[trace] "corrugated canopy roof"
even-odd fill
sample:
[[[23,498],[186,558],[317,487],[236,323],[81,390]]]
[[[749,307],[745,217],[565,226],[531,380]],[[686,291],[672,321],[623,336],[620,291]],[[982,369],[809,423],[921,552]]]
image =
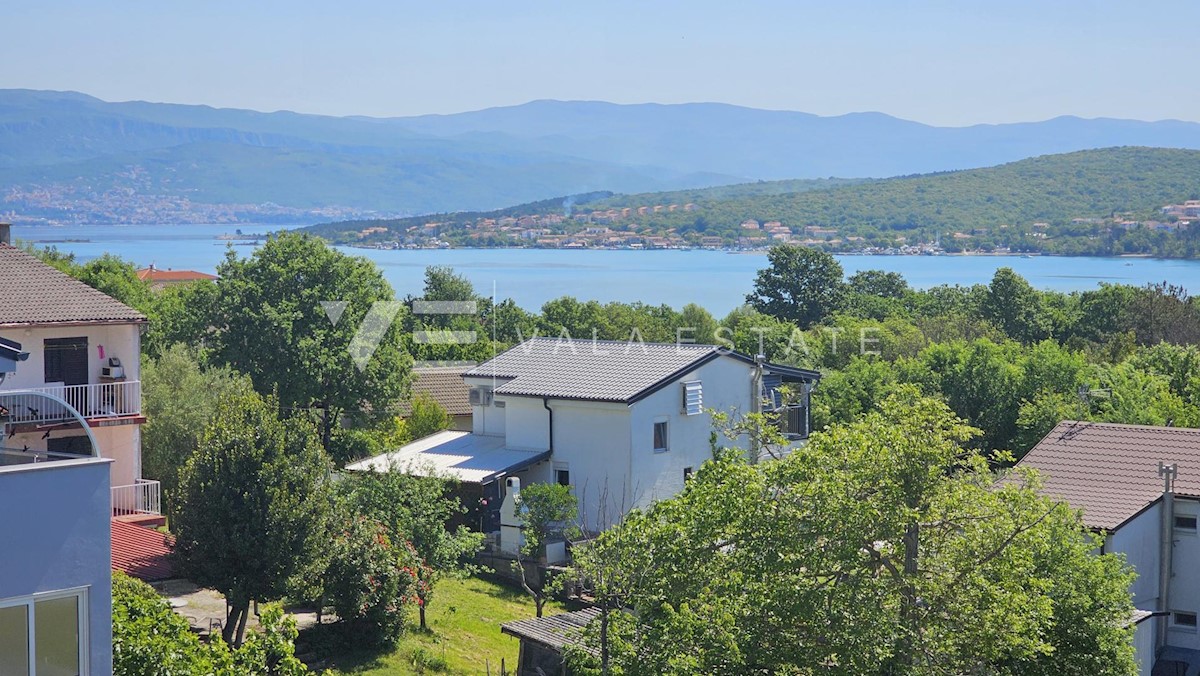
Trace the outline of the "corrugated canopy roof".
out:
[[[1200,430],[1194,429],[1067,421],[1060,423],[1018,463],[1018,467],[1030,467],[1039,470],[1045,485],[1042,492],[1082,511],[1085,524],[1093,528],[1114,529],[1162,496],[1163,480],[1157,473],[1158,462],[1178,465],[1175,493],[1189,496],[1200,496]]]
[[[146,322],[146,317],[139,312],[46,264],[22,250],[5,244],[0,244],[0,326],[11,326],[113,322]]]
[[[596,608],[588,608],[582,610],[541,617],[508,622],[501,625],[501,632],[523,639],[537,642],[561,652],[568,644],[579,644],[583,629],[594,619],[599,616],[600,611]]]
[[[462,482],[483,484],[548,458],[550,454],[549,450],[538,452],[504,448],[504,437],[477,435],[463,431],[443,431],[407,444],[396,450],[346,465],[346,469],[353,471],[400,471],[419,476],[433,476],[454,478]]]
[[[111,523],[111,544],[112,568],[146,581],[157,581],[173,577],[173,569],[170,559],[170,553],[173,540],[171,536],[151,529],[113,519]]]

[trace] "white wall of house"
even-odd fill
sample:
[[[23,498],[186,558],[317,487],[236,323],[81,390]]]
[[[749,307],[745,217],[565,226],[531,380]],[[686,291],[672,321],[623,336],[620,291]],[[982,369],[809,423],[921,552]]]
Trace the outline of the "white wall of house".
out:
[[[1151,676],[1154,664],[1156,651],[1156,631],[1157,623],[1156,618],[1148,618],[1139,623],[1135,627],[1133,642],[1139,676]]]
[[[471,431],[475,434],[481,435],[504,436],[506,431],[506,403],[502,398],[498,400],[494,399],[488,406],[476,405],[472,406],[472,424]],[[464,378],[468,388],[492,388],[506,382],[505,380],[495,380],[491,378]]]
[[[709,362],[631,406],[631,483],[633,507],[645,508],[655,501],[673,496],[683,489],[685,468],[697,470],[704,462],[712,457],[710,439],[713,428],[712,418],[707,409],[744,414],[750,410],[751,370],[745,363],[726,357]],[[683,382],[701,381],[704,413],[686,416],[683,409]],[[654,422],[667,421],[668,447],[666,451],[654,450]],[[718,444],[735,445],[730,441],[720,437]]]
[[[503,412],[505,416],[505,445],[509,448],[525,450],[543,451],[549,448],[549,434],[548,415],[541,398],[508,396],[510,397],[496,397],[504,403]]]
[[[21,343],[23,351],[30,353],[28,359],[20,364],[15,374],[9,376],[4,383],[4,389],[36,388],[46,386],[43,343],[46,339],[84,337],[88,339],[88,365],[89,383],[100,383],[101,368],[106,365],[106,360],[100,360],[98,347],[103,346],[106,357],[118,357],[124,366],[126,380],[140,380],[140,339],[139,326],[134,324],[116,324],[112,325],[86,325],[0,329],[0,336]]]
[[[1154,611],[1158,609],[1158,599],[1160,552],[1161,503],[1157,503],[1106,537],[1105,552],[1122,553],[1138,575],[1131,588],[1135,607],[1140,609]],[[1173,530],[1172,572],[1168,603],[1170,611],[1200,614],[1200,532],[1177,529]],[[1165,643],[1172,646],[1200,650],[1200,632],[1194,627],[1179,626],[1169,620]],[[1176,498],[1174,502],[1175,516],[1200,516],[1200,501]],[[1153,619],[1142,624],[1157,624]]]
[[[1160,505],[1155,504],[1117,530],[1109,533],[1106,538],[1104,548],[1105,553],[1123,553],[1128,563],[1137,571],[1138,575],[1131,588],[1134,605],[1140,609],[1153,611],[1157,609],[1159,582],[1159,550],[1161,519]]]
[[[570,482],[579,501],[580,518],[586,530],[595,530],[613,525],[633,504],[633,497],[638,489],[637,480],[631,473],[630,434],[630,408],[627,404],[566,400],[550,400],[554,413],[554,451],[552,455],[552,468],[567,470],[570,474]]]

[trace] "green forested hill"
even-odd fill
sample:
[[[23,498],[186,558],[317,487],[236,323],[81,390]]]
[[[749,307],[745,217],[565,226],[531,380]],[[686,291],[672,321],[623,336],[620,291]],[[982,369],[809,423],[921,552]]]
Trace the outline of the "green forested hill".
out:
[[[1005,246],[1022,251],[1101,255],[1141,253],[1169,256],[1193,256],[1200,253],[1200,227],[1176,233],[1139,227],[1114,227],[1115,221],[1158,219],[1162,205],[1200,198],[1200,151],[1162,148],[1120,147],[1038,157],[989,168],[866,181],[828,180],[764,182],[697,190],[612,196],[594,195],[573,201],[575,209],[585,211],[631,208],[630,214],[605,223],[618,233],[632,229],[640,235],[674,235],[684,242],[697,243],[702,236],[719,236],[729,246],[748,233],[739,227],[743,220],[778,221],[791,229],[797,239],[807,238],[806,225],[837,230],[818,236],[829,248],[842,251],[898,245],[940,240],[947,249],[988,249]],[[389,232],[373,235],[365,241],[392,241],[409,226],[433,220],[444,223],[439,236],[449,242],[487,246],[521,244],[529,241],[491,235],[482,239],[467,228],[481,218],[561,212],[564,200],[554,199],[495,212],[462,214],[421,219],[329,224],[315,228],[324,236],[349,242],[360,229],[374,225],[389,227]],[[695,209],[638,213],[636,208],[688,203]],[[555,229],[567,233],[577,232],[586,225],[571,220]]]
[[[1105,217],[1121,211],[1148,216],[1166,203],[1200,197],[1200,151],[1157,148],[1121,147],[1044,156],[988,168],[886,179],[811,191],[722,198],[721,189],[688,191],[710,225],[740,223],[742,219],[778,220],[790,226],[814,225],[858,230],[867,226],[887,230],[939,229],[943,231],[995,227],[1005,224],[1026,225],[1036,222],[1066,223],[1076,218]],[[617,207],[656,203],[656,193],[618,197],[606,201]],[[652,215],[650,222],[680,226],[696,215],[673,213]]]

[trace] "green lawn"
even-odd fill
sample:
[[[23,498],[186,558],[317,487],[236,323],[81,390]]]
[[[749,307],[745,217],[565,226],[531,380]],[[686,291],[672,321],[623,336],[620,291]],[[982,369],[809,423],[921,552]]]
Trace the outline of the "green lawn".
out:
[[[472,577],[464,580],[447,579],[440,582],[427,614],[430,633],[423,633],[415,628],[404,636],[394,650],[384,653],[355,653],[333,656],[328,665],[332,673],[380,676],[441,673],[446,674],[486,674],[489,665],[492,674],[499,674],[501,658],[505,659],[510,674],[515,669],[518,652],[518,639],[500,633],[500,623],[533,616],[536,612],[531,599],[520,590],[487,580]],[[548,604],[547,613],[563,612],[563,608],[556,604]]]

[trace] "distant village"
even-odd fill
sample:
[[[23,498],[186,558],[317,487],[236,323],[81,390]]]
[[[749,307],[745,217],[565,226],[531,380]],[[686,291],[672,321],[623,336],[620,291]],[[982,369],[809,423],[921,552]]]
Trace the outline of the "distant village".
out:
[[[358,231],[349,246],[379,249],[417,249],[474,247],[483,248],[506,247],[573,249],[700,249],[754,251],[785,243],[821,247],[842,252],[875,255],[935,255],[951,252],[1009,254],[1009,247],[989,245],[989,229],[979,228],[968,231],[955,231],[937,235],[930,241],[911,241],[907,235],[897,235],[887,241],[841,232],[840,228],[811,225],[790,225],[777,220],[760,221],[749,217],[739,223],[735,234],[714,235],[692,231],[681,234],[677,228],[658,228],[637,223],[638,218],[663,213],[702,211],[701,205],[691,203],[615,208],[578,212],[481,217],[471,221],[432,221],[406,227],[401,233],[386,226],[370,226]],[[1139,220],[1121,213],[1107,218],[1074,218],[1071,226],[1097,226],[1108,232],[1117,227],[1124,230],[1177,231],[1187,229],[1200,215],[1200,199],[1161,207],[1161,220]],[[1034,222],[1024,226],[1001,224],[996,229],[1000,231],[1024,227],[1020,234],[1035,241],[1053,237],[1051,223]]]

